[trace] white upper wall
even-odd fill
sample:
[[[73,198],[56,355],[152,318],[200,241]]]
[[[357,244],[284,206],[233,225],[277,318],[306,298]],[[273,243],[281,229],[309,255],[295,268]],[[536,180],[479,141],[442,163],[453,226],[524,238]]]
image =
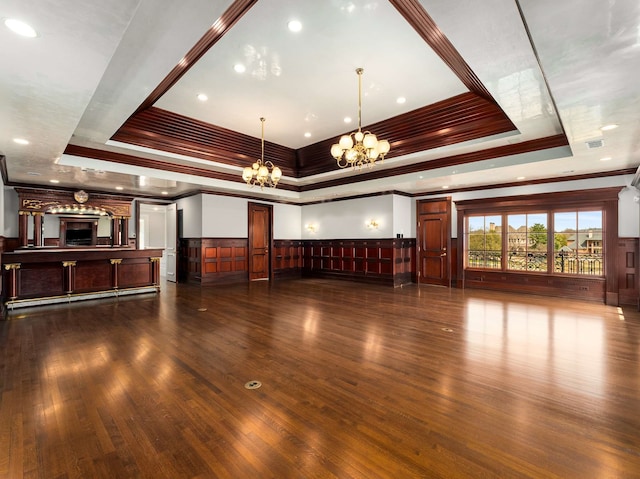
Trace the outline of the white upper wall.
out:
[[[3,208],[4,216],[3,227],[4,237],[12,237],[17,238],[19,235],[18,222],[19,200],[17,192],[12,188],[8,187],[4,187],[3,202],[4,210]]]
[[[414,198],[398,195],[392,195],[393,207],[393,236],[402,235],[402,237],[415,237],[415,210],[412,206],[415,202]]]
[[[393,195],[385,195],[322,203],[302,206],[302,227],[301,235],[302,239],[342,239],[389,238],[394,236]],[[366,224],[374,219],[378,224],[378,228],[368,228]],[[308,230],[307,225],[315,226],[315,233]]]
[[[178,210],[183,210],[182,238],[199,238],[203,236],[202,225],[203,213],[202,195],[196,195],[180,199],[176,202]]]
[[[209,238],[244,238],[248,237],[248,199],[242,198],[205,194],[202,197],[202,237]]]
[[[272,204],[267,202],[258,202],[244,198],[206,194],[200,195],[202,199],[201,221],[202,227],[202,237],[219,238],[248,238],[248,206],[249,202]],[[273,215],[274,239],[299,239],[301,228],[301,207],[297,205],[273,204]]]
[[[302,207],[297,205],[278,204],[274,204],[273,217],[274,215],[274,239],[301,239],[302,221]]]

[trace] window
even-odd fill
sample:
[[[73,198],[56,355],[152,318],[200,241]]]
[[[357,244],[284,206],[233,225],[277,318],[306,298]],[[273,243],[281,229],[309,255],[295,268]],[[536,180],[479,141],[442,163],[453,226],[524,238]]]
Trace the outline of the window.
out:
[[[468,218],[467,235],[467,266],[477,268],[502,269],[502,216],[471,216]]]
[[[547,213],[529,213],[527,214],[514,214],[508,215],[508,229],[507,233],[508,253],[507,269],[512,270],[535,271],[547,272],[547,251],[548,237],[547,226],[548,218]]]
[[[604,276],[603,210],[589,210],[591,211],[535,212],[520,212],[483,215],[466,215],[466,267],[471,268],[562,274]],[[552,230],[548,229],[552,223]]]
[[[554,214],[554,272],[559,273],[594,275],[604,275],[603,224],[602,211],[575,211],[573,212],[559,212]]]

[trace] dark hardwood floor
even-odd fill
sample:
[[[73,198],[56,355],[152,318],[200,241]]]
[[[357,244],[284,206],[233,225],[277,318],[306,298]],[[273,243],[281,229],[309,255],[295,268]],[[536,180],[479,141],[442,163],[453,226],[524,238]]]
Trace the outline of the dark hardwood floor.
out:
[[[556,298],[411,285],[401,289],[328,280],[286,280],[206,287],[167,284],[159,295],[18,310],[0,325],[0,478],[279,478],[640,478],[640,314],[634,310]],[[244,384],[255,379],[263,385],[249,391]]]

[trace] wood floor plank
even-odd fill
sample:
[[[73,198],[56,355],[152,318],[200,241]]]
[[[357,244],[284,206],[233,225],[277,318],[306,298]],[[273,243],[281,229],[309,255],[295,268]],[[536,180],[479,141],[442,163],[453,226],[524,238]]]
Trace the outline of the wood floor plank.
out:
[[[410,286],[399,289],[330,280],[308,279],[206,287],[166,284],[160,294],[13,311],[0,326],[0,449],[9,453],[0,457],[0,478],[263,478],[346,479],[429,478],[640,478],[640,346],[640,314],[635,310],[563,299],[484,291]],[[250,380],[262,381],[262,387],[250,391],[243,386]]]

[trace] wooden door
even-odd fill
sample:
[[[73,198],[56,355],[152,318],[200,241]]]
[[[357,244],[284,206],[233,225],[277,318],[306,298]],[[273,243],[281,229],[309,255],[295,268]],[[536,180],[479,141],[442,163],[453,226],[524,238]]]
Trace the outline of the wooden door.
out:
[[[272,206],[263,204],[249,203],[249,240],[248,244],[249,250],[249,280],[261,280],[270,278],[270,254],[272,238]]]
[[[443,199],[418,201],[417,206],[417,231],[418,283],[451,286],[451,263],[450,259],[451,233],[451,197]]]

